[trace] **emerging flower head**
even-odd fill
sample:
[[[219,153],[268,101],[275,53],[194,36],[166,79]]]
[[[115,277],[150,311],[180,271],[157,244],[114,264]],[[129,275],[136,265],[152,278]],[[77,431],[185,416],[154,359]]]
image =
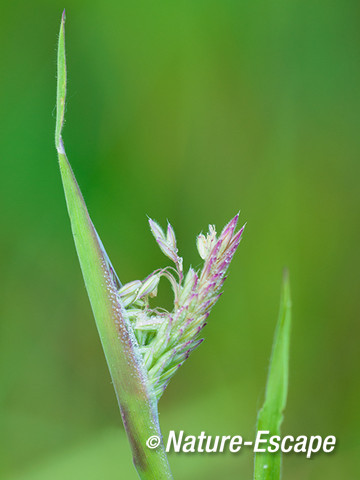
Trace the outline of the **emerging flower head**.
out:
[[[197,273],[191,266],[184,278],[183,271],[183,260],[178,254],[175,234],[172,226],[168,224],[166,235],[159,225],[149,218],[150,228],[161,250],[174,263],[175,268],[169,266],[154,272],[142,282],[137,280],[124,285],[118,292],[120,302],[125,309],[138,342],[148,373],[148,378],[157,398],[160,398],[170,379],[190,354],[203,340],[198,338],[200,332],[205,325],[211,309],[221,295],[220,291],[226,278],[225,274],[240,242],[244,227],[235,232],[239,214],[237,214],[224,228],[218,238],[214,226],[209,224],[209,231],[206,235],[200,234],[197,238],[197,249],[204,262],[203,269]],[[161,277],[167,278],[171,285],[174,293],[174,306],[170,312],[161,308],[150,308],[149,297],[155,297]]]

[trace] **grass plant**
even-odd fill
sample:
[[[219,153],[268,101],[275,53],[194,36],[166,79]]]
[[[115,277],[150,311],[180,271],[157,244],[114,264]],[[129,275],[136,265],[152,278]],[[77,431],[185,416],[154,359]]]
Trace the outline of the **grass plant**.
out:
[[[150,229],[159,247],[173,265],[156,270],[143,280],[135,280],[122,285],[115,271],[91,220],[84,200],[67,157],[62,137],[66,96],[65,11],[62,16],[58,43],[57,76],[57,107],[55,141],[71,228],[83,276],[124,424],[132,451],[134,463],[140,478],[162,480],[172,478],[163,442],[154,450],[145,446],[148,438],[161,435],[158,413],[158,401],[172,377],[202,340],[199,336],[207,321],[211,309],[220,297],[227,270],[240,242],[245,227],[236,230],[239,214],[232,218],[218,236],[214,225],[210,225],[208,233],[198,235],[196,244],[204,266],[198,272],[191,267],[184,274],[182,257],[178,253],[176,237],[172,226],[168,224],[165,232],[154,220],[149,219]],[[289,299],[289,286],[287,278],[284,284],[282,305],[274,344],[264,407],[259,413],[258,426],[275,432],[279,431],[287,390],[287,370],[290,320]],[[277,480],[280,475],[280,457],[258,455],[255,460],[255,480]],[[161,279],[169,281],[174,295],[173,307],[168,311],[154,304]]]

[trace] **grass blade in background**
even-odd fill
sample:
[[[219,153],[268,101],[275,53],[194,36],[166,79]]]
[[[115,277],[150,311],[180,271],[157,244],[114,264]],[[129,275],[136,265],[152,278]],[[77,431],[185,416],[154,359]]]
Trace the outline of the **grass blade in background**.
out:
[[[65,11],[62,18],[59,36],[58,53],[57,102],[56,129],[55,140],[66,201],[76,248],[92,309],[120,408],[124,424],[132,450],[134,462],[140,477],[144,479],[172,479],[163,444],[153,450],[146,447],[146,440],[153,435],[161,436],[158,418],[156,397],[149,385],[146,371],[141,358],[136,340],[128,323],[122,307],[116,294],[119,284],[118,280],[90,218],[82,195],[67,158],[61,136],[64,118],[66,86],[65,25]],[[119,468],[119,478],[121,478],[121,468]]]
[[[280,428],[283,418],[283,414],[286,404],[288,385],[289,348],[290,342],[291,314],[290,284],[287,271],[285,272],[283,282],[279,316],[275,334],[269,370],[264,404],[258,415],[257,431],[270,431],[269,436],[280,435]],[[274,453],[257,453],[255,457],[255,463],[254,480],[279,480],[281,477],[281,451]]]

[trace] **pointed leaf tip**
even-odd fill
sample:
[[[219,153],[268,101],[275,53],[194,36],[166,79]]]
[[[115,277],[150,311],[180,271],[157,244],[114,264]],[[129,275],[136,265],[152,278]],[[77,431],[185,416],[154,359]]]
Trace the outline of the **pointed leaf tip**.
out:
[[[65,9],[62,15],[58,43],[57,68],[57,88],[56,111],[56,119],[55,142],[56,148],[59,154],[64,154],[64,148],[61,137],[62,130],[64,122],[66,93],[66,65],[65,42]]]

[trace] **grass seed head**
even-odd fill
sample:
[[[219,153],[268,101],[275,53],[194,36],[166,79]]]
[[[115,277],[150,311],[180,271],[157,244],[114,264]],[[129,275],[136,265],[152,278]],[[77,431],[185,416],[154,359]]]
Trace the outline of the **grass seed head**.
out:
[[[195,271],[191,266],[184,277],[183,272],[183,260],[178,254],[175,232],[172,226],[168,223],[166,234],[154,220],[149,219],[150,229],[161,251],[174,263],[175,267],[169,266],[155,271],[143,281],[136,280],[125,285],[118,291],[119,299],[125,308],[139,345],[148,373],[148,379],[157,397],[160,398],[168,383],[177,370],[202,341],[198,336],[206,324],[210,311],[222,294],[221,289],[226,278],[225,274],[239,245],[244,227],[235,232],[239,214],[237,214],[224,228],[218,238],[214,224],[209,226],[209,233],[197,235],[196,243],[199,254],[204,261],[201,271]],[[171,284],[174,294],[174,303],[171,311],[158,307],[150,307],[150,298],[156,296],[161,277],[165,277]]]

